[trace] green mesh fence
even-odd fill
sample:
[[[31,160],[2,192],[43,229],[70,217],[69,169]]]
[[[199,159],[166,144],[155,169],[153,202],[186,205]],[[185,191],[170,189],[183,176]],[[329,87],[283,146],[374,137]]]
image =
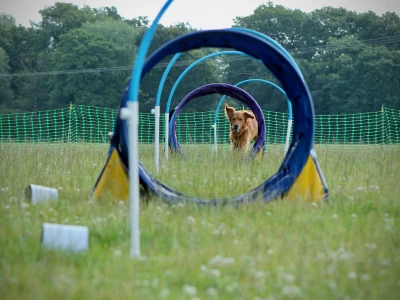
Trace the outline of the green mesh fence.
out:
[[[0,114],[0,142],[14,142],[23,143],[28,142],[75,143],[79,142],[92,143],[108,143],[107,135],[113,128],[117,110],[83,105],[74,105],[69,108],[25,113]],[[349,145],[362,144],[400,144],[400,111],[388,108],[381,111],[354,114],[332,115],[315,115],[315,130],[314,143],[319,144],[345,144]],[[179,113],[177,124],[177,133],[180,144],[200,143],[205,144],[212,144],[214,140],[212,127],[215,111],[207,112],[185,113]],[[288,114],[279,112],[263,111],[266,123],[266,140],[268,144],[285,144]],[[139,141],[143,144],[150,144],[154,142],[154,115],[147,113],[140,113],[139,122]],[[229,144],[229,125],[222,109],[217,116],[217,144]],[[165,132],[164,114],[161,114],[160,127],[160,140],[164,142]]]

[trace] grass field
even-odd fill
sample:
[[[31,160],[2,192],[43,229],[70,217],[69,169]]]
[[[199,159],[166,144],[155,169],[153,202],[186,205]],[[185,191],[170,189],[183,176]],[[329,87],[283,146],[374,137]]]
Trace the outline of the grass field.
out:
[[[141,206],[141,247],[143,259],[131,260],[129,256],[129,235],[128,204],[117,201],[93,201],[89,197],[93,185],[106,159],[107,146],[61,145],[30,145],[0,144],[0,287],[2,299],[345,299],[399,299],[400,288],[400,148],[361,147],[345,150],[337,145],[316,148],[320,165],[330,189],[329,202],[316,205],[302,202],[290,203],[279,201],[268,204],[252,203],[233,208],[201,208],[185,205],[168,206],[157,199]],[[171,156],[167,166],[162,159],[158,178],[170,186],[188,194],[206,198],[229,197],[245,192],[259,184],[276,171],[282,159],[282,149],[271,147],[263,161],[245,163],[233,159],[229,151],[221,152],[214,159],[209,149],[192,150],[187,148],[188,161]],[[42,249],[40,243],[42,222],[85,225],[90,229],[89,250],[82,255]],[[60,196],[57,202],[34,205],[24,199],[24,189],[31,183],[58,188]],[[153,151],[142,147],[140,156],[148,170],[153,171]]]

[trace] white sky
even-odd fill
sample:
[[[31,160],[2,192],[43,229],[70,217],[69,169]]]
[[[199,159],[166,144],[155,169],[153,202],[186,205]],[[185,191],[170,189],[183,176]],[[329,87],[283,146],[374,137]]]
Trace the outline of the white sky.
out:
[[[264,3],[268,3],[268,0],[174,0],[170,7],[164,15],[160,23],[167,26],[179,22],[188,22],[195,28],[209,29],[231,27],[233,23],[232,20],[238,16],[246,16],[252,14],[255,8]],[[360,12],[372,11],[380,15],[388,11],[395,12],[400,15],[400,0],[306,0],[302,1],[296,0],[272,0],[275,5],[279,4],[292,9],[299,9],[305,12],[309,12],[313,10],[327,6],[338,7],[343,7],[349,10]],[[152,21],[166,0],[71,0],[66,2],[73,3],[80,6],[87,5],[93,8],[97,8],[107,6],[115,6],[122,17],[127,18],[132,18],[140,16],[148,16],[150,21]],[[0,13],[7,13],[13,15],[16,19],[17,24],[21,24],[25,26],[29,26],[29,20],[40,21],[39,10],[63,1],[43,0],[0,0]]]

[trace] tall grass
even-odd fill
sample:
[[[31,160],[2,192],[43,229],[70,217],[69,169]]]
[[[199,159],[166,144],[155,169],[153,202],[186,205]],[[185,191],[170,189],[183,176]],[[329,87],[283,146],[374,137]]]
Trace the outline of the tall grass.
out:
[[[237,208],[200,208],[184,205],[168,206],[157,199],[141,205],[141,237],[143,258],[135,261],[129,258],[129,224],[127,203],[116,201],[92,201],[89,196],[94,183],[106,159],[107,146],[14,144],[0,144],[0,289],[5,299],[217,299],[397,299],[400,288],[400,148],[373,148],[361,147],[356,150],[344,150],[339,147],[317,147],[318,158],[330,190],[329,202],[324,204],[292,203],[277,201],[266,205],[258,203],[242,205]],[[186,160],[171,155],[167,164],[162,157],[160,173],[156,177],[179,191],[204,198],[229,197],[240,194],[258,185],[277,170],[282,159],[282,149],[271,147],[263,161],[246,161],[233,158],[229,150],[219,152],[217,157],[213,157],[209,148],[194,147],[184,149],[187,156]],[[77,254],[42,249],[40,244],[41,226],[43,222],[85,225],[90,229],[90,244],[87,253]],[[34,205],[25,199],[24,190],[31,183],[58,188],[59,201]],[[153,153],[150,147],[142,147],[140,156],[147,169],[153,171]]]

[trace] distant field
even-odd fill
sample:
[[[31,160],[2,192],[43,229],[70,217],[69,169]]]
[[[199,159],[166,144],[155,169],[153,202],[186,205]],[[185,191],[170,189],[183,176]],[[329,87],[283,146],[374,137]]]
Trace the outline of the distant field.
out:
[[[141,236],[143,260],[129,259],[129,224],[127,203],[115,201],[94,202],[89,196],[106,158],[108,145],[62,144],[4,144],[0,145],[0,289],[5,299],[267,299],[397,299],[400,291],[400,146],[364,146],[316,145],[318,159],[330,191],[329,202],[324,204],[292,203],[278,201],[268,204],[257,203],[225,208],[199,208],[185,205],[169,206],[156,199],[141,206]],[[231,197],[247,191],[263,182],[277,170],[283,157],[283,146],[269,146],[264,160],[245,162],[233,158],[228,146],[220,145],[218,155],[213,157],[210,145],[183,146],[188,159],[184,160],[171,154],[167,164],[161,151],[160,173],[155,177],[169,186],[187,194],[204,198]],[[84,225],[90,227],[90,250],[82,255],[40,249],[41,226],[43,222]],[[24,200],[24,189],[31,183],[58,188],[60,196],[59,201],[34,205]],[[140,147],[140,158],[151,173],[154,167],[152,145]]]

